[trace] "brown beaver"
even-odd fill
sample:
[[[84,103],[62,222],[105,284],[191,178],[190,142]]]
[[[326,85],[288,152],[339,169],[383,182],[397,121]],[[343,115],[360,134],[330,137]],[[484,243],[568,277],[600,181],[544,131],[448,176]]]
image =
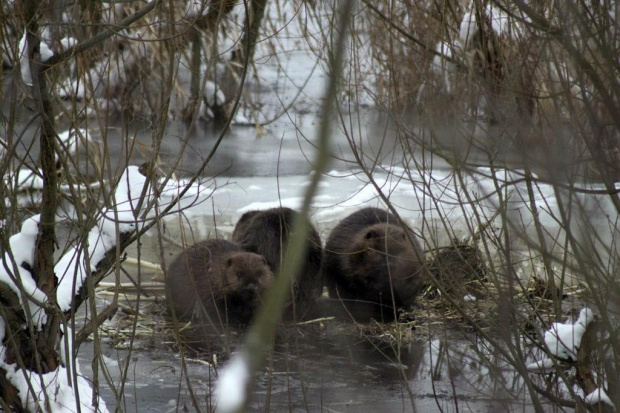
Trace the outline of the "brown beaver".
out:
[[[259,254],[265,257],[272,271],[276,273],[282,261],[286,246],[291,233],[293,222],[298,212],[285,207],[256,211],[250,211],[243,214],[237,223],[232,235],[232,240],[240,245],[244,250]],[[301,273],[297,277],[293,291],[294,304],[309,304],[317,297],[321,295],[323,286],[320,270],[323,254],[320,237],[315,228],[310,224],[306,257]]]
[[[170,310],[175,312],[177,318],[191,318],[199,299],[212,322],[218,322],[224,324],[246,324],[251,318],[262,302],[262,296],[271,282],[273,275],[264,257],[244,251],[240,246],[228,241],[217,239],[210,239],[200,242],[180,253],[169,266],[166,287],[167,304]]]
[[[340,222],[332,231],[325,247],[325,258],[323,264],[323,274],[331,298],[366,301],[378,304],[386,309],[401,308],[412,304],[424,285],[426,277],[426,271],[423,252],[416,237],[411,230],[402,228],[395,216],[384,210],[376,208],[365,208],[350,215]],[[409,232],[414,245],[408,239],[405,231]],[[383,318],[389,318],[390,311],[386,311]]]

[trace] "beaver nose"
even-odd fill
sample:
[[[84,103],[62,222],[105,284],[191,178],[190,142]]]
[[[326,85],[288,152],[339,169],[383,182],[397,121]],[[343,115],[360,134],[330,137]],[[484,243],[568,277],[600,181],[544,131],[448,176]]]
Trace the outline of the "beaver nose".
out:
[[[258,287],[255,283],[249,283],[246,287],[247,290],[251,291],[255,291],[259,288]]]

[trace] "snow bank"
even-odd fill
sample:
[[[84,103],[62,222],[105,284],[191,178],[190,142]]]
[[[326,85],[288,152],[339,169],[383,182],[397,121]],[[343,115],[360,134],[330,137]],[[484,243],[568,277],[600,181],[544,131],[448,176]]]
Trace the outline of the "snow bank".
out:
[[[42,375],[16,368],[16,365],[8,365],[0,362],[0,367],[7,371],[6,377],[13,386],[19,391],[19,395],[22,405],[29,412],[49,411],[46,407],[46,397],[49,401],[50,411],[62,413],[78,411],[78,407],[83,412],[107,412],[106,403],[97,395],[95,406],[92,405],[93,391],[87,379],[81,375],[77,375],[77,383],[72,383],[68,379],[72,374],[64,367],[60,367],[56,370]]]

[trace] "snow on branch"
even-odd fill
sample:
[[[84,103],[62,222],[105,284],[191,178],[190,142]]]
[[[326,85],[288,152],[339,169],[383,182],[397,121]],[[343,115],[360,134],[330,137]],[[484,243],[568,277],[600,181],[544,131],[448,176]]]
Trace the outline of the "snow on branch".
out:
[[[105,402],[98,396],[96,406],[91,406],[92,394],[92,389],[87,379],[81,375],[77,375],[77,383],[72,383],[67,379],[71,376],[66,368],[61,366],[57,370],[44,374],[40,374],[20,369],[16,369],[16,365],[7,365],[0,362],[0,367],[7,371],[6,378],[19,390],[19,394],[22,405],[26,410],[31,412],[48,411],[46,407],[46,395],[49,400],[51,412],[69,412],[78,411],[78,404],[81,412],[108,412]],[[32,386],[33,390],[29,392],[29,386]]]
[[[156,215],[154,210],[149,211],[144,219],[139,218],[146,206],[154,200],[155,194],[159,194],[159,207],[166,207],[178,199],[178,203],[170,212],[177,212],[184,208],[194,205],[205,193],[210,194],[209,190],[199,185],[190,186],[188,181],[175,181],[171,180],[158,192],[154,191],[151,186],[147,184],[147,178],[140,173],[138,166],[128,166],[126,170],[120,179],[114,195],[114,206],[104,210],[98,224],[91,229],[88,235],[88,250],[81,245],[77,245],[64,254],[55,266],[55,273],[58,278],[57,302],[62,311],[68,311],[71,307],[74,298],[81,288],[88,275],[96,271],[99,264],[106,256],[108,252],[115,248],[118,241],[117,232],[118,226],[118,234],[130,233],[145,226]],[[188,191],[180,198],[182,190],[189,186]],[[86,259],[86,250],[88,255]]]
[[[55,266],[54,270],[58,279],[57,302],[62,311],[68,311],[76,294],[81,288],[87,276],[97,270],[97,266],[105,257],[106,253],[116,247],[117,239],[117,224],[119,234],[133,232],[137,227],[138,206],[144,189],[147,184],[146,177],[141,174],[136,166],[128,166],[120,179],[114,195],[114,206],[104,210],[98,223],[90,231],[88,235],[88,248],[78,244],[65,253]],[[147,186],[146,196],[141,205],[147,204],[153,192]]]
[[[18,368],[16,364],[6,364],[6,348],[0,344],[0,371],[4,372],[7,380],[15,387],[18,392],[22,407],[27,411],[36,412],[42,411],[61,412],[81,411],[86,412],[107,412],[106,403],[97,395],[95,406],[91,405],[93,398],[93,391],[87,379],[78,372],[76,359],[71,365],[75,363],[77,373],[77,380],[73,383],[69,381],[72,376],[69,370],[64,365],[51,372],[44,374],[40,374],[27,370]],[[0,317],[0,343],[4,341],[6,330],[4,320]],[[50,411],[46,406],[46,401],[49,401]]]
[[[29,86],[33,85],[31,72],[30,68],[29,51],[28,43],[27,38],[27,32],[24,30],[24,34],[19,43],[20,57],[20,64],[22,79],[25,85]],[[40,56],[40,61],[45,62],[51,58],[53,54],[49,47],[46,43],[41,41],[37,49],[38,49]]]
[[[129,234],[141,228],[156,216],[155,211],[144,211],[158,197],[158,207],[169,207],[172,202],[178,202],[170,211],[175,212],[195,204],[201,196],[211,191],[199,184],[171,180],[164,184],[160,183],[161,188],[154,190],[145,176],[140,173],[138,166],[128,166],[121,177],[112,197],[112,205],[103,211],[96,225],[88,232],[87,245],[78,243],[61,257],[54,268],[58,283],[56,294],[57,303],[63,312],[70,310],[87,277],[99,270],[98,266],[117,245],[123,234]],[[6,379],[16,388],[23,408],[30,411],[47,411],[48,405],[52,412],[79,411],[98,412],[107,410],[105,403],[97,395],[93,406],[93,391],[87,379],[81,375],[77,360],[73,360],[72,337],[71,330],[60,327],[63,339],[59,341],[60,353],[63,364],[53,371],[42,374],[6,362],[7,352],[5,347],[0,344],[0,372],[5,374]],[[48,303],[46,294],[39,289],[31,272],[34,265],[35,247],[39,229],[40,216],[36,215],[24,221],[21,231],[9,238],[10,250],[3,256],[3,264],[0,268],[0,283],[5,283],[17,296],[27,317],[24,329],[31,323],[39,332],[48,320],[43,307]],[[0,343],[2,343],[5,334],[6,320],[0,317]]]
[[[599,387],[584,397],[585,403],[591,405],[595,405],[599,403],[604,403],[615,409],[615,405],[607,394],[603,387]]]
[[[20,303],[23,307],[27,306],[26,315],[31,317],[30,321],[39,332],[47,320],[45,312],[38,303],[43,304],[47,302],[47,297],[45,293],[38,288],[30,270],[34,264],[34,258],[35,244],[38,233],[39,215],[36,215],[23,222],[21,232],[10,237],[9,241],[10,247],[10,251],[5,252],[2,265],[0,265],[0,282],[4,283],[10,287],[13,292],[19,297]],[[22,327],[26,328],[27,324]]]
[[[552,323],[551,328],[544,333],[544,341],[549,353],[550,357],[545,357],[539,360],[534,361],[526,366],[527,370],[536,373],[546,374],[557,365],[553,358],[559,361],[576,361],[579,348],[580,348],[582,339],[588,326],[595,318],[591,308],[585,307],[580,312],[578,319],[574,322],[561,323],[557,322]]]
[[[582,337],[584,336],[587,326],[595,319],[592,310],[587,307],[581,310],[578,318],[574,324],[569,322],[565,323],[552,323],[551,328],[545,332],[544,339],[546,345],[552,355],[560,359],[577,361],[577,352],[581,344]]]

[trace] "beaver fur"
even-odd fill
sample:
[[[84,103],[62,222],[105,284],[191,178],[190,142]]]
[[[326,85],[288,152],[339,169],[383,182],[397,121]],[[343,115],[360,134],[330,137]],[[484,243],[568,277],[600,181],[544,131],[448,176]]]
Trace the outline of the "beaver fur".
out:
[[[284,256],[285,248],[288,242],[295,217],[298,212],[290,208],[283,207],[264,210],[245,212],[237,223],[232,235],[232,240],[237,243],[246,251],[259,254],[265,257],[272,271],[276,273]],[[322,293],[323,284],[320,271],[323,255],[320,237],[315,228],[310,224],[306,257],[302,270],[296,279],[293,291],[294,300],[295,304],[307,304],[311,302]]]
[[[273,274],[264,257],[244,251],[241,247],[231,242],[219,239],[209,239],[197,243],[179,254],[168,267],[168,276],[166,284],[167,302],[169,309],[174,312],[178,318],[184,319],[191,318],[199,300],[212,322],[243,324],[248,322],[261,304],[263,295],[273,278]]]
[[[343,219],[332,231],[326,243],[323,267],[324,278],[331,298],[368,301],[392,308],[401,308],[412,304],[426,282],[426,269],[423,251],[414,233],[410,230],[402,227],[395,216],[384,210],[376,208],[364,208]],[[406,231],[410,234],[413,244],[408,240]]]

